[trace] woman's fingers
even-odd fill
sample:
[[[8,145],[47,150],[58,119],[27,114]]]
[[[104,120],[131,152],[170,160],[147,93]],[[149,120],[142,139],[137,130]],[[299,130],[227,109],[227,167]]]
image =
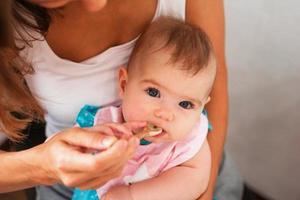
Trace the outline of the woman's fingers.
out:
[[[87,177],[87,172],[65,172],[64,183],[64,184],[68,184],[69,187],[80,187],[94,181],[94,180],[99,179],[103,179],[103,181],[104,183],[110,180],[119,176],[121,171],[122,171],[124,166],[126,162],[120,162],[113,166],[111,166],[111,167],[96,173],[91,174],[88,176]]]
[[[127,139],[118,139],[114,136],[110,135],[116,131],[117,131],[125,135],[132,135],[131,131],[125,125],[110,123],[112,124],[85,129],[76,127],[62,132],[51,138],[41,146],[43,157],[48,158],[49,162],[46,164],[45,171],[48,171],[51,177],[68,186],[74,187],[79,185],[85,187],[99,186],[110,179],[119,175],[127,161],[131,158],[139,144],[139,140],[135,137],[130,137]],[[129,127],[136,127],[141,125],[134,124]],[[91,149],[96,151],[89,153]]]
[[[96,125],[92,127],[86,128],[85,128],[87,131],[100,132],[103,134],[108,135],[113,135],[119,138],[124,138],[128,139],[129,138],[133,135],[132,131],[143,128],[145,127],[147,123],[145,122],[128,122],[124,123],[107,123],[100,125]]]
[[[54,157],[58,169],[63,171],[76,172],[85,172],[90,173],[96,171],[101,171],[115,164],[120,160],[122,160],[123,153],[127,152],[127,141],[123,140],[119,140],[108,149],[95,154],[85,153],[79,151],[71,146],[66,145],[60,149],[55,152],[57,154],[55,158]]]
[[[92,131],[87,131],[83,129],[79,128],[74,128],[70,129],[62,134],[58,134],[57,137],[52,138],[46,143],[54,143],[54,145],[50,145],[54,156],[55,156],[59,163],[59,167],[65,170],[77,170],[88,169],[93,170],[97,166],[101,163],[100,170],[105,168],[106,165],[110,166],[110,163],[114,163],[123,159],[128,159],[128,157],[132,155],[138,145],[139,142],[137,138],[131,138],[127,141],[122,139],[117,140],[115,137],[109,136],[103,136],[103,132],[107,132],[106,127],[98,127],[98,129],[102,134]],[[127,129],[123,126],[116,124],[111,124],[111,127],[123,132],[129,134]],[[99,150],[95,154],[91,154],[83,152],[82,149],[83,147],[89,149]]]
[[[85,128],[87,131],[100,132],[103,134],[108,135],[113,135],[119,138],[121,138],[128,139],[133,136],[133,131],[143,128],[148,124],[145,122],[127,122],[125,123],[107,123],[100,125],[96,125],[92,127],[86,128]]]
[[[143,128],[147,125],[147,122],[141,122],[135,121],[133,122],[127,122],[123,124],[124,126],[128,128],[128,129],[132,131]]]
[[[81,189],[92,189],[95,185],[98,187],[102,186],[103,184],[112,179],[119,177],[124,167],[127,162],[127,160],[125,161],[121,161],[112,166],[107,168],[107,169],[95,172],[92,173],[87,176],[87,172],[66,172],[63,178],[62,182],[66,185],[70,187],[77,187]]]
[[[64,154],[56,156],[57,169],[57,173],[64,184],[68,186],[73,187],[80,185],[94,185],[96,180],[97,184],[100,184],[102,178],[104,183],[108,180],[104,177],[114,178],[118,176],[127,162],[134,153],[138,143],[136,138],[131,138],[128,142],[124,140],[119,140],[110,148],[106,150],[93,155],[79,152],[75,149],[68,147],[63,147],[66,149],[63,150]]]
[[[134,152],[133,148],[135,146],[136,141],[133,140],[136,140],[132,138],[129,142],[129,143],[127,151],[123,157],[123,159],[119,161],[116,165],[110,167],[105,170],[102,171],[102,174],[104,174],[104,176],[99,177],[99,174],[95,174],[95,178],[84,182],[82,184],[75,186],[77,187],[84,190],[85,189],[95,189],[100,187],[108,181],[121,176],[123,169],[127,162],[132,156]],[[131,149],[130,146],[134,146]]]
[[[109,126],[103,125],[95,125],[95,126],[84,128],[82,129],[86,129],[84,130],[95,132],[100,133],[111,136],[114,136],[114,132],[113,131]]]
[[[110,148],[104,151],[98,153],[94,155],[95,159],[95,165],[97,166],[92,166],[90,169],[91,174],[95,173],[94,174],[95,176],[99,175],[99,170],[103,171],[105,173],[111,169],[115,166],[118,167],[119,165],[123,165],[131,158],[135,151],[139,143],[138,139],[134,138],[131,138],[127,141],[123,140],[119,140]],[[101,163],[106,162],[105,165]]]
[[[99,127],[97,127],[97,130],[91,130],[79,128],[72,128],[68,130],[67,131],[62,138],[64,142],[70,145],[83,147],[88,148],[101,150],[109,148],[113,143],[117,141],[117,138],[111,135],[112,133],[111,129],[107,127],[103,126]]]
[[[121,138],[126,138],[128,139],[132,134],[130,130],[122,124],[118,123],[106,123],[105,125],[110,127],[113,131],[116,137]]]
[[[86,180],[94,179],[97,176],[101,175],[105,175],[107,169],[118,164],[119,161],[123,159],[122,154],[127,151],[127,141],[123,140],[116,142],[113,146],[105,151],[99,153],[94,155],[90,154],[82,153],[63,143],[60,145],[55,145],[55,151],[49,152],[53,155],[50,156],[50,163],[47,164],[50,166],[52,174],[63,183],[68,186],[72,186],[76,184],[84,182],[84,180],[80,180],[78,176],[73,176],[71,177],[67,174],[71,173],[76,174],[85,174]]]
[[[125,138],[127,139],[133,136],[133,132],[132,131],[142,128],[146,126],[146,122],[127,122],[122,124],[118,123],[110,123],[104,124],[110,127],[113,131],[117,137],[121,138]]]

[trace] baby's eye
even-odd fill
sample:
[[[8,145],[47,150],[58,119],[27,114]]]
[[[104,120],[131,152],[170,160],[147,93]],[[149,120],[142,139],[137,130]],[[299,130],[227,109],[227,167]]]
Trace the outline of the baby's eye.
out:
[[[179,104],[179,106],[185,109],[193,109],[194,108],[194,104],[189,101],[181,101]]]
[[[147,92],[149,96],[154,97],[160,98],[158,97],[160,97],[160,93],[158,89],[154,88],[150,88],[146,89],[146,91]]]

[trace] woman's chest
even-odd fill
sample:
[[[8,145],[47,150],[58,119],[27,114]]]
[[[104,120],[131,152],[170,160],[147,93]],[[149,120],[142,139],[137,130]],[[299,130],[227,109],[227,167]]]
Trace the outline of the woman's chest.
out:
[[[42,53],[38,55],[33,53],[32,57],[34,58],[32,62],[35,71],[33,75],[27,75],[26,80],[31,92],[45,110],[48,116],[49,116],[58,122],[64,122],[68,123],[74,121],[75,118],[81,107],[87,104],[101,106],[111,104],[118,100],[118,70],[121,65],[126,65],[132,48],[131,46],[125,46],[125,48],[114,49],[87,61],[83,63],[76,63],[57,58],[50,53],[50,56],[47,48],[40,48],[38,52]]]
[[[124,44],[132,40],[142,33],[152,20],[156,10],[156,0],[152,0],[147,2],[139,1],[128,1],[130,5],[122,6],[126,8],[121,8],[106,12],[98,14],[73,14],[71,15],[67,13],[64,17],[53,21],[50,26],[46,38],[49,45],[55,54],[62,58],[76,62],[80,62],[99,54],[112,47]],[[137,13],[136,10],[142,11]],[[67,12],[73,12],[71,10]]]

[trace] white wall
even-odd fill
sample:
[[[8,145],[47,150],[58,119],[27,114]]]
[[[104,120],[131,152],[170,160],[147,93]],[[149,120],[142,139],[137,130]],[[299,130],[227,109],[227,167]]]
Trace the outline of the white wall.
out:
[[[235,159],[242,174],[250,185],[275,199],[285,200],[289,199],[300,200],[300,88],[300,1],[294,0],[225,0],[227,35],[227,60],[229,71],[230,109],[230,122],[227,146]]]

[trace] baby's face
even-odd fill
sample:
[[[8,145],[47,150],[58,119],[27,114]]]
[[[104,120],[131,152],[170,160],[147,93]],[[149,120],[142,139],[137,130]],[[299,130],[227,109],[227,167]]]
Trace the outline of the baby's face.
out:
[[[122,106],[123,114],[125,121],[146,121],[155,125],[163,129],[162,133],[156,136],[145,138],[149,141],[156,142],[181,140],[185,138],[191,131],[200,118],[200,114],[204,106],[209,101],[208,93],[213,81],[213,74],[207,69],[202,70],[195,75],[187,74],[188,73],[173,64],[168,63],[169,59],[166,52],[158,51],[136,62],[140,64],[134,68],[128,75],[126,69],[121,69],[119,76],[120,79],[121,97],[123,101]]]

